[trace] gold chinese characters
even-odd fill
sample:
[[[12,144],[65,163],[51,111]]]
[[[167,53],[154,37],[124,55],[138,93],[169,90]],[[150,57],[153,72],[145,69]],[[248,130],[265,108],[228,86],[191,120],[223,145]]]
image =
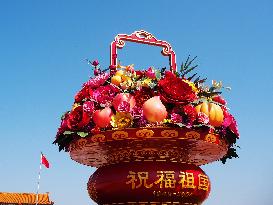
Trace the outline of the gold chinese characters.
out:
[[[182,189],[196,189],[200,190],[209,191],[210,185],[208,177],[205,174],[187,171],[188,172],[181,171],[177,172],[173,171],[157,171],[156,174],[156,178],[150,176],[153,174],[150,174],[149,176],[149,172],[139,172],[129,171],[127,178],[126,184],[130,186],[132,190],[141,188],[145,188],[149,189],[153,187],[162,189],[164,188],[181,190]]]

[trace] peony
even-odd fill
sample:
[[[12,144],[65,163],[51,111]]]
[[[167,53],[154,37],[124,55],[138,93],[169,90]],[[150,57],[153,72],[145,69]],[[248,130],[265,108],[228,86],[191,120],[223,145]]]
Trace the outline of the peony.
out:
[[[90,121],[90,117],[88,113],[83,110],[83,106],[81,105],[79,105],[69,113],[67,120],[67,125],[69,129],[73,130],[77,130],[82,128],[87,125]]]
[[[94,91],[92,97],[95,101],[102,105],[107,106],[111,104],[113,99],[118,91],[120,91],[117,88],[112,85],[107,85],[105,86],[101,86]]]
[[[175,113],[171,113],[171,121],[174,123],[182,123],[182,116],[179,114]]]
[[[175,74],[170,71],[166,71],[165,73],[165,77],[158,82],[159,88],[159,93],[161,94],[162,98],[165,102],[174,103],[188,103],[193,101],[197,99],[197,97],[196,93],[191,85],[175,75]]]

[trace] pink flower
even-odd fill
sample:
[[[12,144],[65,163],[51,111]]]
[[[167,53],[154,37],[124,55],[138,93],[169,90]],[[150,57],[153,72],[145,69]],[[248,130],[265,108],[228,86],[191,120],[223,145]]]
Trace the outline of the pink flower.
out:
[[[224,111],[224,121],[222,125],[227,128],[228,128],[238,137],[239,137],[239,133],[237,123],[235,119],[231,114],[226,111]]]
[[[134,118],[138,118],[142,116],[143,116],[143,112],[142,107],[136,106],[134,106],[131,110],[131,114]]]
[[[94,100],[100,104],[107,106],[111,104],[113,99],[118,91],[120,91],[117,88],[111,85],[107,85],[105,86],[101,86],[94,91],[92,96]]]
[[[92,115],[95,109],[95,107],[94,102],[90,101],[87,101],[83,103],[83,111],[89,114],[90,114],[90,117]]]
[[[91,88],[97,88],[102,85],[106,82],[110,75],[109,73],[103,73],[96,76],[96,77],[91,79],[82,85],[85,87],[85,86],[89,86]]]
[[[205,125],[209,123],[209,118],[205,113],[201,112],[200,111],[197,115],[197,122],[201,124],[205,124]]]
[[[92,63],[92,65],[96,67],[97,66],[99,65],[99,61],[98,60],[94,60]]]
[[[175,123],[181,123],[182,121],[182,116],[176,113],[171,113],[171,121]]]
[[[153,67],[149,67],[148,70],[147,70],[145,75],[149,78],[153,79],[157,78],[156,77],[155,71],[151,68]]]
[[[122,112],[129,112],[130,110],[130,103],[126,101],[123,101],[117,106],[117,110],[115,111]]]
[[[94,75],[96,76],[100,74],[100,70],[97,68],[95,68],[94,71]]]

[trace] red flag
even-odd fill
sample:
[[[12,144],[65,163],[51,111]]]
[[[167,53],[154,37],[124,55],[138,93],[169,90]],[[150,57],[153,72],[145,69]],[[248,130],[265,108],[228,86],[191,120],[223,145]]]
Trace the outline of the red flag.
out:
[[[47,168],[49,168],[49,163],[45,156],[42,154],[41,155],[41,163]]]

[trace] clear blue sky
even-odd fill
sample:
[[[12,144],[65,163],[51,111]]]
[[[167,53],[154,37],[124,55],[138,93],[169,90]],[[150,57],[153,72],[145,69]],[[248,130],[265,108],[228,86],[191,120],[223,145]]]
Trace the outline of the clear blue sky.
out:
[[[91,73],[90,68],[83,59],[98,59],[105,68],[109,65],[109,44],[117,33],[131,33],[136,30],[144,29],[154,34],[157,38],[169,41],[176,52],[179,65],[188,54],[197,55],[201,74],[208,77],[209,81],[213,79],[222,80],[226,86],[232,86],[232,92],[224,94],[228,101],[232,112],[237,118],[241,135],[239,144],[242,148],[239,152],[240,158],[223,165],[217,162],[203,167],[212,180],[212,193],[204,205],[268,205],[273,203],[273,97],[273,0],[246,1],[230,0],[187,1],[183,0],[171,1],[105,1],[101,0],[87,1],[74,1],[0,0],[0,7],[0,128],[1,147],[0,152],[0,191],[15,192],[35,192],[39,163],[40,150],[44,151],[53,168],[42,170],[41,192],[49,192],[56,205],[92,204],[86,192],[86,183],[94,168],[87,167],[70,160],[69,155],[63,152],[59,153],[57,147],[51,144],[60,122],[59,118],[63,111],[70,109],[74,95]],[[167,66],[168,60],[160,55],[160,49],[131,44],[127,44],[120,53],[121,61],[125,64],[135,63],[137,68],[145,68],[150,65]]]

